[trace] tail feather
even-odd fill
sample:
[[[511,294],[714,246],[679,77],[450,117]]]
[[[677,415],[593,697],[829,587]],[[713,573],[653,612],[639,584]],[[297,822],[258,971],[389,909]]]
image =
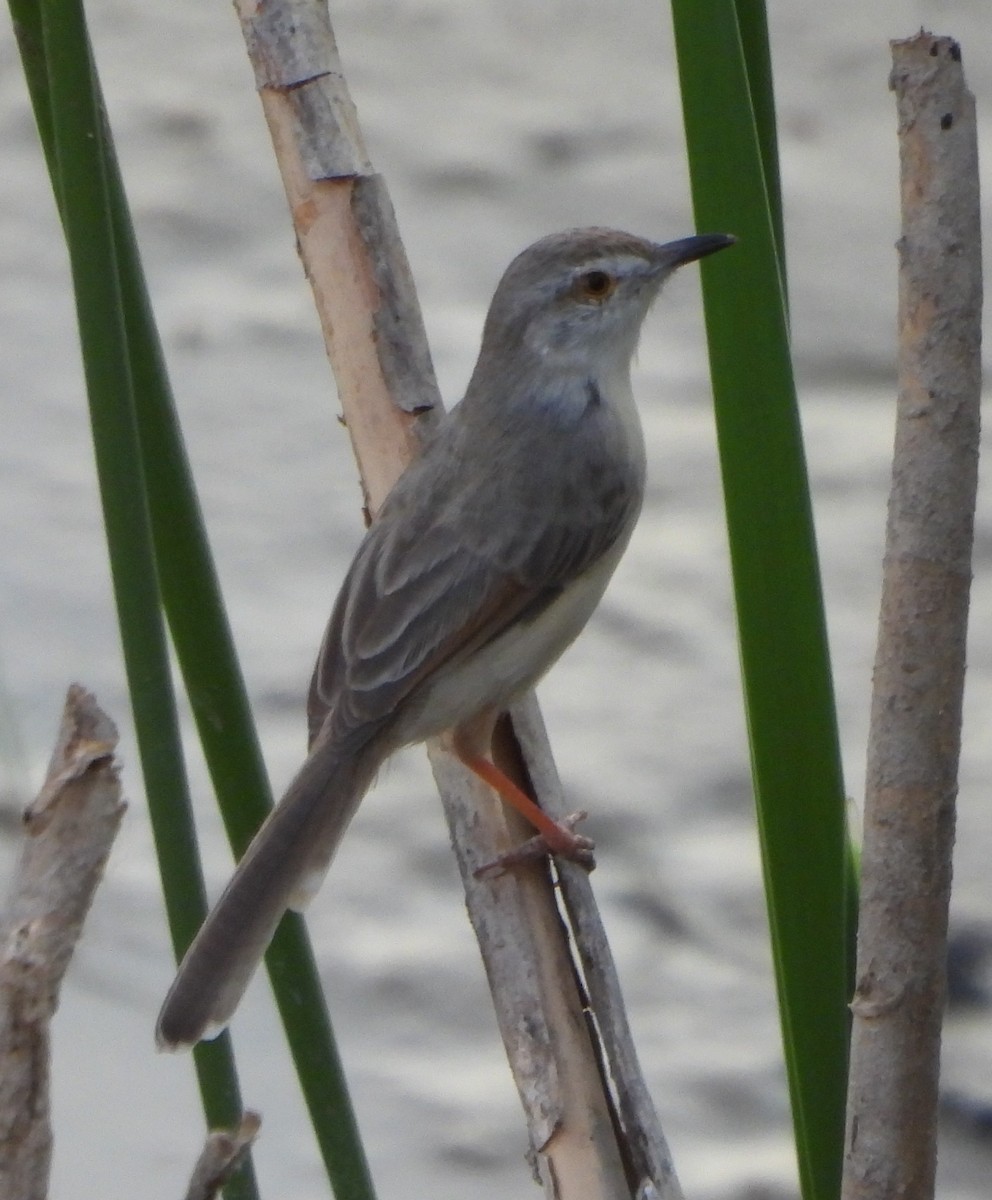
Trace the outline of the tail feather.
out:
[[[160,1048],[176,1049],[219,1034],[230,1020],[287,907],[299,907],[316,889],[378,765],[369,751],[346,755],[317,743],[284,796],[255,836],[227,887],[186,953],[159,1016],[155,1037]]]

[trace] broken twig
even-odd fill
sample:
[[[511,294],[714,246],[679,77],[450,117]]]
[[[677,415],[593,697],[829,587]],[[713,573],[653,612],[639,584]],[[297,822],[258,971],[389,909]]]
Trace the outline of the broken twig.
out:
[[[5,914],[0,953],[0,1196],[31,1200],[47,1198],[52,1142],[49,1114],[50,1022],[57,1007],[59,990],[125,810],[114,753],[117,743],[117,730],[86,690],[73,684],[68,693],[59,734],[44,786],[23,815],[26,833]]]

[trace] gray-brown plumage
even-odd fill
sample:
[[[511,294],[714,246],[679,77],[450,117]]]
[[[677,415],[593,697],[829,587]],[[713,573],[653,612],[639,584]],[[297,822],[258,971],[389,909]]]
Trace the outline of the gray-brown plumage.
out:
[[[219,1032],[230,1018],[286,907],[302,907],[317,888],[355,810],[383,760],[397,748],[455,728],[455,745],[469,765],[486,754],[494,720],[512,700],[535,684],[582,628],[598,602],[636,524],[644,487],[644,445],[629,382],[629,369],[643,318],[666,276],[678,266],[730,245],[727,235],[700,235],[662,246],[607,229],[583,229],[546,237],[518,255],[499,284],[486,321],[480,355],[464,399],[443,420],[432,443],[399,480],[370,527],[341,588],[317,660],[308,703],[309,756],[235,870],[234,876],[185,957],[160,1014],[157,1033],[160,1046],[186,1045]],[[589,843],[545,817],[530,814],[557,853]]]

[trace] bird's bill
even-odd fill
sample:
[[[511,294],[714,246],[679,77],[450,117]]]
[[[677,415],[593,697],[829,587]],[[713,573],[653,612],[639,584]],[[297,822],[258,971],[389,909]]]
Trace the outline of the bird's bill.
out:
[[[702,258],[717,252],[734,244],[737,240],[732,234],[702,234],[691,236],[657,246],[659,257],[665,261],[671,269]]]

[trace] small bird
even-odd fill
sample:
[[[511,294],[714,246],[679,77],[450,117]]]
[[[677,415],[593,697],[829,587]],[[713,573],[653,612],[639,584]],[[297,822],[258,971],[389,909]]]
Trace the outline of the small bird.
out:
[[[450,731],[449,743],[458,757],[537,827],[543,852],[583,859],[593,846],[566,822],[555,822],[500,771],[487,756],[498,715],[539,680],[582,630],[602,596],[640,514],[645,478],[645,445],[630,383],[630,367],[645,316],[665,280],[676,268],[732,245],[729,234],[696,235],[662,245],[606,228],[582,228],[547,236],[521,252],[505,271],[489,307],[477,363],[463,400],[441,420],[433,440],[398,480],[364,536],[335,603],[314,670],[308,701],[309,756],[262,827],[185,955],[156,1026],[159,1047],[175,1048],[217,1035],[230,1019],[286,908],[302,909],[320,885],[344,832],[382,762],[397,749]]]

